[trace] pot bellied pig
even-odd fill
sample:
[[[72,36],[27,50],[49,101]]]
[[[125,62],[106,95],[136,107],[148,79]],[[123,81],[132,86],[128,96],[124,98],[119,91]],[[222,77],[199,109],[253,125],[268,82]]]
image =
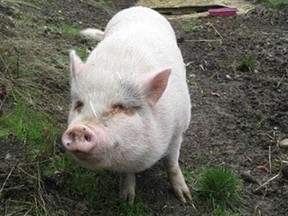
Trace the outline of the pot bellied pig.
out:
[[[86,29],[81,33],[85,36],[96,39],[103,38],[84,63],[74,51],[70,51],[71,81],[71,95],[72,101],[68,124],[68,128],[62,137],[62,142],[66,149],[72,153],[83,166],[92,169],[105,169],[120,173],[120,195],[132,204],[135,196],[135,173],[142,171],[152,166],[160,159],[164,157],[170,182],[177,197],[185,204],[186,198],[191,199],[191,195],[186,184],[178,163],[179,152],[183,135],[189,124],[191,104],[186,79],[185,66],[179,49],[177,45],[175,34],[170,24],[163,16],[151,9],[140,7],[133,7],[121,11],[114,16],[108,24],[104,32],[94,29]]]

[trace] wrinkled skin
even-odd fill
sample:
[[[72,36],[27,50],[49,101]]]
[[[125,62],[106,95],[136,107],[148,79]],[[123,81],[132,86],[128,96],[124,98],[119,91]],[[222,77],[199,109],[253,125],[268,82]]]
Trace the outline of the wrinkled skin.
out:
[[[186,198],[191,199],[190,193],[184,179],[178,163],[179,154],[183,133],[189,125],[191,104],[186,81],[186,73],[182,57],[176,42],[175,34],[167,20],[156,12],[150,9],[139,7],[135,7],[121,11],[115,15],[108,24],[104,33],[92,29],[83,31],[83,35],[94,39],[104,38],[92,52],[84,64],[74,51],[70,52],[71,78],[71,96],[72,100],[68,123],[68,128],[61,138],[66,149],[72,153],[83,166],[92,169],[105,169],[121,173],[120,186],[120,193],[122,197],[133,204],[135,193],[135,173],[142,171],[152,166],[161,158],[165,157],[167,173],[175,193],[182,203],[186,203]]]

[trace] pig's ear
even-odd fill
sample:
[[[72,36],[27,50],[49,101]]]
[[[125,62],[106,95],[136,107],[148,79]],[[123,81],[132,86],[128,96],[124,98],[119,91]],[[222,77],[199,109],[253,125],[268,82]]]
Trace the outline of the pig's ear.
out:
[[[70,69],[72,77],[76,77],[78,73],[79,74],[80,73],[84,66],[84,64],[80,58],[76,53],[75,50],[71,50],[70,53]]]
[[[143,85],[147,99],[154,105],[155,105],[160,98],[164,92],[167,86],[169,78],[171,73],[171,69],[170,68],[161,71],[157,73],[150,74],[148,75],[149,76],[143,77]]]

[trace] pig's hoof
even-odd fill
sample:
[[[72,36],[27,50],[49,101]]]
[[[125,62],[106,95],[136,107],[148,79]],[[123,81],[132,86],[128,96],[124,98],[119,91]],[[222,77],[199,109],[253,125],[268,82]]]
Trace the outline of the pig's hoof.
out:
[[[132,188],[126,188],[121,190],[120,192],[120,196],[123,200],[128,202],[131,205],[133,205],[135,197],[135,191],[134,187]]]
[[[120,180],[120,196],[121,196],[123,200],[128,201],[128,203],[132,205],[134,201],[135,195],[135,187],[136,183],[135,174],[133,173],[125,173],[127,174],[122,174]]]
[[[174,192],[177,197],[181,202],[181,203],[185,204],[186,202],[186,198],[189,198],[187,199],[192,200],[192,197],[190,192],[186,184],[184,183],[185,184],[181,185],[174,186]]]
[[[168,173],[170,180],[171,184],[175,194],[181,202],[185,204],[186,202],[186,198],[187,198],[192,201],[192,197],[190,192],[189,189],[186,184],[182,173],[179,167],[178,167],[174,170],[170,169]]]

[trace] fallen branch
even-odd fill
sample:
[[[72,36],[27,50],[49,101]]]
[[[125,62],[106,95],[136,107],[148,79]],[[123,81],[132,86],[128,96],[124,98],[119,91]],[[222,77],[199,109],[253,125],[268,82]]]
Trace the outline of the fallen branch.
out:
[[[218,36],[222,39],[224,38],[222,36],[217,29],[211,24],[210,25],[214,30]]]
[[[19,161],[17,161],[17,162],[10,171],[2,185],[1,189],[0,190],[0,198],[2,194],[2,190],[3,191],[5,186],[7,182],[14,170],[17,166]]]
[[[268,183],[272,181],[278,177],[279,177],[280,173],[277,174],[264,183],[260,185],[260,186],[255,189],[255,191],[256,191],[268,184]]]
[[[214,8],[225,8],[225,6],[221,5],[206,5],[202,6],[189,6],[171,7],[153,7],[151,8],[157,11],[162,14],[169,15],[179,15],[195,13],[203,12],[207,12],[209,9]]]
[[[269,144],[269,156],[268,154],[269,162],[269,174],[271,174],[272,167],[271,156],[271,147]]]
[[[200,39],[198,40],[186,40],[184,41],[191,42],[220,42],[218,43],[222,44],[222,40],[218,39],[214,40],[204,39]]]

